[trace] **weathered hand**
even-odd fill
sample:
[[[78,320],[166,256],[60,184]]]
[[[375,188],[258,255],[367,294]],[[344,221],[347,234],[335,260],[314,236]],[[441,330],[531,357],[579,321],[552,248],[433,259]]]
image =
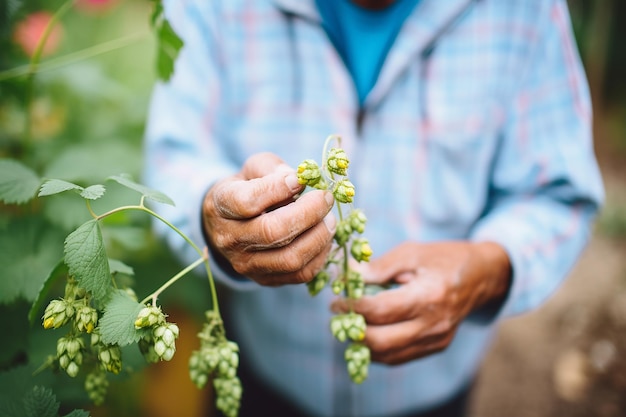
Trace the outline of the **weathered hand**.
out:
[[[304,187],[298,184],[294,169],[289,168],[278,156],[264,152],[248,159],[238,174],[217,183],[206,194],[203,205],[203,221],[208,241],[213,251],[224,257],[235,271],[256,281],[260,284],[273,286],[287,284],[307,282],[323,267],[332,242],[336,220],[330,211],[333,204],[332,193],[325,191],[313,191],[296,198]]]
[[[366,296],[353,302],[354,311],[363,315],[368,323],[364,342],[371,348],[372,360],[388,364],[404,363],[445,349],[452,341],[459,324],[471,311],[491,301],[502,299],[508,290],[510,278],[510,265],[508,256],[502,247],[494,243],[448,242],[430,244],[404,243],[369,264],[360,264],[359,269],[367,283],[383,284],[393,282],[400,284],[397,288],[380,292],[373,296]],[[347,312],[349,300],[341,299],[333,302],[332,309],[337,312]]]

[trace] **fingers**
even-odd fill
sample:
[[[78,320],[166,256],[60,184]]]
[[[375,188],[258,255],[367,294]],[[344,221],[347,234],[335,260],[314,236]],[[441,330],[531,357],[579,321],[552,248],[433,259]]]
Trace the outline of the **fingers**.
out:
[[[264,285],[276,285],[308,282],[323,266],[332,244],[332,234],[326,222],[321,222],[308,229],[286,244],[279,247],[262,248],[258,246],[250,246],[245,250],[232,250],[231,263],[234,269],[240,274],[252,277],[258,282]],[[335,218],[330,214],[327,221],[333,223]]]
[[[430,355],[444,350],[451,344],[457,327],[444,323],[432,327],[420,321],[407,321],[391,325],[379,326],[368,326],[364,342],[370,349],[372,360],[378,362],[393,365],[403,363]]]
[[[291,199],[302,190],[303,186],[298,183],[295,171],[279,169],[278,171],[262,177],[245,180],[235,177],[227,179],[214,186],[211,194],[212,204],[219,216],[229,219],[247,219],[258,216],[274,207],[282,205],[286,201]]]
[[[319,237],[319,233],[324,234],[324,240],[334,226],[334,217],[327,217],[325,223],[323,220],[332,208],[332,194],[322,191],[313,191],[294,202],[278,208],[272,211],[243,222],[233,222],[229,224],[230,230],[226,230],[215,237],[216,245],[227,250],[237,251],[239,250],[251,253],[258,251],[280,248],[292,243],[294,239],[313,227],[317,225],[326,225],[326,230],[319,228],[313,237]]]

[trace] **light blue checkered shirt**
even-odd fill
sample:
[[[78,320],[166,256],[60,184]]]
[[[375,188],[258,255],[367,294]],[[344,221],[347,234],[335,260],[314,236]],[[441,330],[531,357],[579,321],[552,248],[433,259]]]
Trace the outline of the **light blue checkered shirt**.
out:
[[[344,346],[333,339],[328,328],[330,290],[312,299],[303,285],[264,289],[249,281],[234,280],[215,267],[216,276],[233,290],[228,305],[236,321],[231,329],[242,342],[242,353],[250,358],[262,380],[318,416],[382,416],[429,407],[448,398],[473,377],[491,337],[496,319],[535,309],[560,286],[589,238],[591,222],[604,195],[591,141],[591,107],[584,73],[573,40],[565,0],[422,0],[404,24],[374,86],[360,109],[353,81],[320,24],[314,0],[166,0],[166,13],[185,42],[172,81],[155,89],[147,132],[145,182],[171,196],[178,206],[156,208],[202,246],[200,207],[207,188],[219,178],[236,173],[246,158],[258,152],[273,151],[294,167],[305,158],[319,159],[323,142],[328,134],[338,133],[351,160],[350,178],[357,188],[356,206],[364,210],[368,218],[367,234],[375,254],[382,254],[405,240],[424,242],[457,239],[500,242],[508,251],[515,271],[509,296],[496,315],[465,320],[448,350],[401,366],[372,365],[369,378],[360,386],[349,382],[342,354]],[[197,257],[177,234],[166,234],[169,243],[187,262]]]

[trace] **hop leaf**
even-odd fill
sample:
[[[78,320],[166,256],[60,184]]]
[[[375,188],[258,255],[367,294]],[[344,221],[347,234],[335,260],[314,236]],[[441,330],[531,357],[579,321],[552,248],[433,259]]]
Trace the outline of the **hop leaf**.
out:
[[[0,201],[11,204],[15,203],[20,204],[24,203],[33,198],[42,180],[29,168],[16,160],[8,159],[0,159]]]
[[[103,344],[116,344],[123,346],[138,342],[143,337],[148,333],[143,329],[136,329],[134,323],[139,313],[145,306],[132,299],[124,290],[115,290],[110,300],[104,308],[104,312],[99,321],[99,327]]]
[[[149,199],[153,201],[173,206],[175,205],[172,199],[163,193],[149,188],[135,182],[127,175],[117,175],[109,177],[110,180],[112,180],[125,187],[140,193],[144,198]]]
[[[96,300],[103,301],[107,299],[113,287],[112,286],[108,260],[106,253],[99,222],[94,219],[83,224],[66,238],[65,245],[65,261],[69,268],[69,273],[77,279],[81,287],[91,292]]]

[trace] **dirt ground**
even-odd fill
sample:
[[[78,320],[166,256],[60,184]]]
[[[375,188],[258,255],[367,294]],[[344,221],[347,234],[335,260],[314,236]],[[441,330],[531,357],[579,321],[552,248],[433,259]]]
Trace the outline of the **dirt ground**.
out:
[[[472,403],[471,417],[607,417],[626,416],[626,239],[611,237],[597,229],[588,247],[568,279],[555,295],[538,310],[503,322],[479,376]],[[607,190],[607,209],[623,209],[626,214],[626,178],[623,174],[626,162],[622,166],[603,173]]]

